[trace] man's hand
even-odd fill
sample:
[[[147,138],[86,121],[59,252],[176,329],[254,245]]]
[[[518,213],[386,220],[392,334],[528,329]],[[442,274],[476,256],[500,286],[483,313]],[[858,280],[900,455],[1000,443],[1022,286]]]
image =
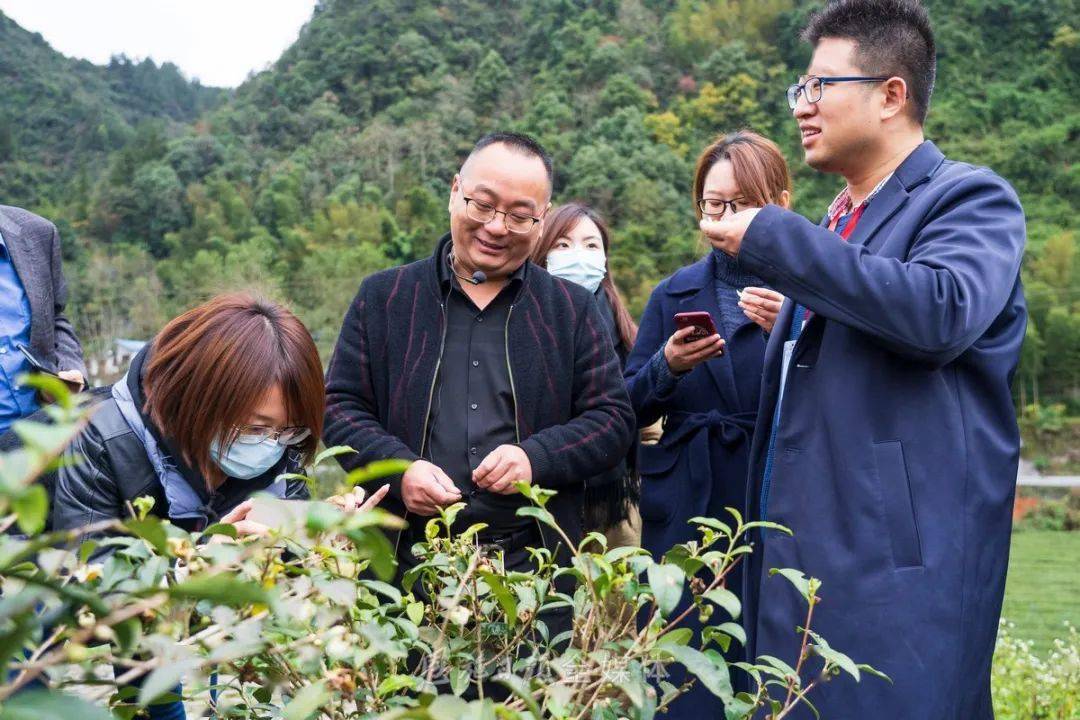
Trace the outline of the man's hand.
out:
[[[85,388],[85,381],[80,371],[76,370],[61,370],[57,372],[57,376],[66,383],[67,383],[72,392],[79,393]]]
[[[522,482],[531,483],[532,479],[531,463],[525,451],[515,445],[502,445],[490,452],[473,473],[473,482],[479,487],[490,492],[507,495],[518,491],[514,483]]]
[[[452,481],[440,467],[423,460],[415,460],[403,474],[401,484],[403,501],[408,511],[425,516],[435,516],[440,509],[461,500],[461,494]]]
[[[349,492],[329,497],[327,501],[348,513],[369,510],[376,507],[389,490],[389,484],[385,484],[375,491],[370,497],[365,500],[366,492],[362,487],[356,486]]]
[[[713,335],[697,340],[685,342],[686,338],[695,331],[695,327],[684,327],[676,331],[666,343],[664,349],[664,356],[667,363],[672,372],[680,375],[689,371],[702,362],[722,355],[725,347],[725,340],[718,335]]]
[[[712,220],[704,216],[699,224],[700,229],[706,236],[714,247],[732,256],[738,256],[742,240],[749,225],[760,211],[760,208],[751,208],[717,220]]]
[[[771,333],[784,299],[784,296],[770,289],[754,287],[745,287],[739,296],[739,306],[747,317],[755,322],[767,333]]]

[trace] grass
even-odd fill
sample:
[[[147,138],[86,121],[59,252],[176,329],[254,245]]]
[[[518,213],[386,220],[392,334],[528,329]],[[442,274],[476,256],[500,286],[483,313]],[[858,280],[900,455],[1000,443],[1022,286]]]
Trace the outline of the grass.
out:
[[[1012,633],[1016,637],[1034,641],[1034,652],[1044,657],[1049,653],[1053,639],[1065,636],[1065,620],[1080,627],[1080,532],[1023,530],[1014,532],[1002,615],[1016,625]]]

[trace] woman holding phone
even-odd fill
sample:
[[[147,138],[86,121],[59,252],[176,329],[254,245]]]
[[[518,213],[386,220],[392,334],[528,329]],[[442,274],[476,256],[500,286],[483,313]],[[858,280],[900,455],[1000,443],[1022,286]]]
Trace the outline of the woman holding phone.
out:
[[[283,306],[245,294],[221,295],[171,321],[132,361],[128,372],[96,407],[88,423],[65,452],[56,480],[51,522],[54,530],[80,528],[105,519],[127,517],[126,502],[147,494],[155,499],[152,512],[191,532],[217,522],[232,523],[240,535],[261,535],[269,529],[249,518],[251,496],[259,491],[285,499],[306,499],[309,493],[303,480],[278,480],[282,474],[298,472],[314,455],[321,434],[324,410],[323,370],[315,344],[303,324]],[[373,508],[385,493],[385,487],[364,502],[362,490],[329,500],[348,510]],[[181,700],[149,706],[151,720],[181,720],[186,716]]]
[[[694,516],[725,517],[725,507],[744,507],[748,455],[756,414],[765,343],[783,298],[740,267],[737,259],[712,249],[705,257],[660,282],[650,296],[633,350],[626,363],[625,377],[640,427],[663,420],[663,433],[658,443],[640,448],[642,545],[658,558],[675,544],[693,539],[698,532],[686,522]],[[779,149],[772,141],[752,132],[742,131],[721,137],[702,151],[696,165],[692,188],[696,218],[715,217],[770,203],[788,207],[791,195],[790,173]],[[723,716],[721,701],[698,684],[670,707],[670,718]],[[728,590],[741,594],[739,567],[725,582]],[[685,679],[677,672],[669,680],[677,686]],[[735,643],[729,655],[737,658],[740,650]]]

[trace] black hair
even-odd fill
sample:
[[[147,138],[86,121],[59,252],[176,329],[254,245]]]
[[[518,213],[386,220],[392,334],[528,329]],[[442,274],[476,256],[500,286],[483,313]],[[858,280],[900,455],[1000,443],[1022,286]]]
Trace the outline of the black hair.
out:
[[[475,145],[471,151],[470,156],[491,145],[498,144],[505,145],[524,155],[535,157],[541,160],[545,168],[550,183],[554,181],[552,158],[543,146],[534,138],[526,134],[514,132],[493,132],[483,136]]]
[[[848,39],[855,43],[855,62],[862,72],[875,76],[897,76],[905,79],[914,107],[914,118],[921,125],[925,123],[936,74],[935,40],[927,11],[919,0],[832,0],[812,16],[802,34],[804,40],[816,46],[822,38]]]

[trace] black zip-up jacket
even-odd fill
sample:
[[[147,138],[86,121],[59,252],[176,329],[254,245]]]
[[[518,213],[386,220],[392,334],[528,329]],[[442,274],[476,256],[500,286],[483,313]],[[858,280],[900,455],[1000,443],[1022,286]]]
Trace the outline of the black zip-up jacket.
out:
[[[548,507],[572,540],[580,539],[583,492],[586,482],[620,463],[631,447],[635,424],[618,361],[594,299],[583,287],[551,277],[542,267],[530,266],[506,322],[506,346],[520,445],[530,460],[534,484],[559,491]],[[367,277],[349,308],[328,370],[324,439],[328,446],[348,445],[358,452],[337,457],[347,471],[386,458],[418,459],[424,451],[422,444],[445,331],[444,299],[440,294],[435,262],[449,251],[450,235],[442,237],[432,257]],[[405,516],[399,477],[393,479],[384,508]],[[552,533],[542,531],[547,545],[553,548]]]

